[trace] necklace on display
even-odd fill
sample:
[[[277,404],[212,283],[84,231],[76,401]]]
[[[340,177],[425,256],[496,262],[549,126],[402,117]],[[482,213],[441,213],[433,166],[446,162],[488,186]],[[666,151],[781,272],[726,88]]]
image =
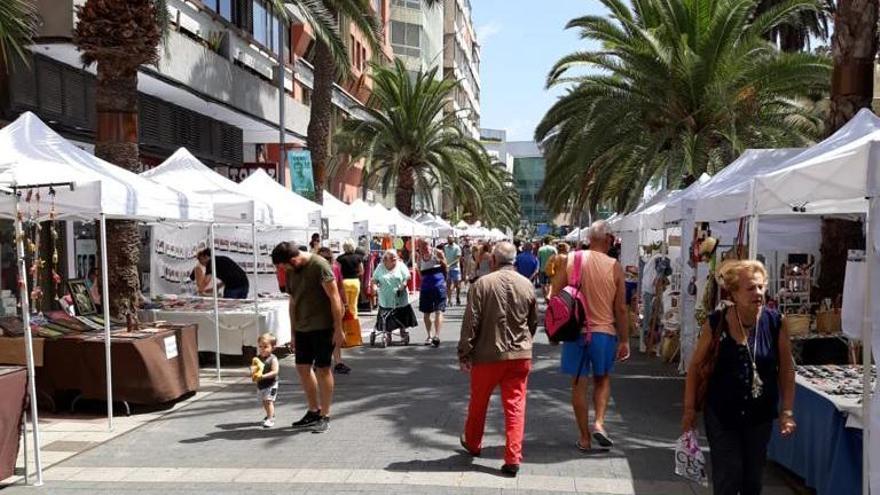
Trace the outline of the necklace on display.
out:
[[[749,355],[752,371],[752,396],[755,400],[762,395],[763,389],[763,383],[758,373],[756,363],[757,337],[758,330],[757,325],[757,314],[753,333],[753,343],[751,347],[749,344],[749,335],[746,331],[741,319],[738,308],[734,307],[734,311],[740,328],[745,337],[747,350]]]

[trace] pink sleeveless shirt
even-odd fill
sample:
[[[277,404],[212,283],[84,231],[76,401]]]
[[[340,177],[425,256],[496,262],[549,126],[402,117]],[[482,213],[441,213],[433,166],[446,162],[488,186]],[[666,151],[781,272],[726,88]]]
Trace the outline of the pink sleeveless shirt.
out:
[[[588,319],[591,331],[616,335],[617,331],[615,326],[614,303],[617,290],[615,279],[616,260],[603,253],[595,251],[586,251],[583,260],[581,279],[582,290],[586,297],[588,305]],[[574,256],[569,256],[569,263],[568,270],[572,269]]]

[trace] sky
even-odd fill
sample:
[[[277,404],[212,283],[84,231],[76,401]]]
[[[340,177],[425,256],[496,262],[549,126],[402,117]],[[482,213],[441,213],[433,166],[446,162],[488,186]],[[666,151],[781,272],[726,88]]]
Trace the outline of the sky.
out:
[[[559,88],[549,91],[545,89],[546,77],[553,64],[564,55],[589,48],[587,43],[579,39],[577,30],[564,30],[566,23],[571,19],[585,15],[601,15],[605,12],[597,0],[471,0],[473,22],[481,45],[481,117],[480,128],[507,129],[509,141],[528,141],[534,139],[534,129],[563,90]]]

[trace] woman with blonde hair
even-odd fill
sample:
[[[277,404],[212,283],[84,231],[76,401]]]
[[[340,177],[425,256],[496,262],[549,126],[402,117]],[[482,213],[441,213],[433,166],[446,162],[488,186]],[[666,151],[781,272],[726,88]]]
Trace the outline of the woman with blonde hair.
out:
[[[787,437],[794,433],[796,426],[793,409],[795,386],[794,366],[787,325],[780,313],[766,307],[764,301],[768,274],[762,263],[750,260],[733,260],[722,263],[716,278],[730,294],[731,303],[711,314],[703,328],[688,370],[685,390],[682,428],[685,433],[695,428],[697,411],[702,410],[710,451],[714,494],[747,495],[760,494],[762,486],[762,473],[766,460],[773,421],[778,418],[781,436]]]
[[[337,262],[341,268],[345,298],[343,302],[346,310],[356,319],[358,314],[358,303],[360,292],[360,278],[364,272],[363,258],[355,252],[357,245],[353,239],[347,239],[342,243],[343,254],[337,257]]]

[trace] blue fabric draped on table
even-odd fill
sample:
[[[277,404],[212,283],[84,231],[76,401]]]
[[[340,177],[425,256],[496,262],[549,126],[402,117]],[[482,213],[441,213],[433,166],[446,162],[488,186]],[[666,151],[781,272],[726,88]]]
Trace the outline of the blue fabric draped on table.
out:
[[[811,390],[798,384],[796,389],[795,410],[798,428],[794,436],[788,439],[782,439],[779,433],[778,426],[774,426],[773,432],[768,451],[769,458],[804,478],[806,485],[815,489],[818,495],[845,494],[861,494],[862,464],[862,429],[846,428],[846,415],[840,412],[830,401]]]

